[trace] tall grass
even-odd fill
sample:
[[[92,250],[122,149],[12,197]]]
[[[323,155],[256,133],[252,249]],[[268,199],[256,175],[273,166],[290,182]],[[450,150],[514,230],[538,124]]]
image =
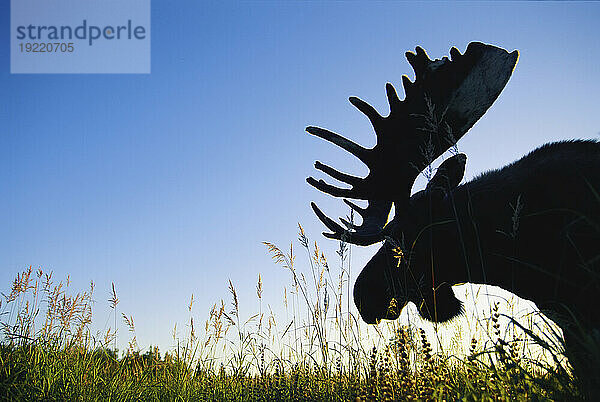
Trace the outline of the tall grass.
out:
[[[350,301],[350,248],[342,242],[338,251],[339,265],[331,266],[316,243],[310,241],[300,225],[298,245],[307,263],[299,265],[293,244],[285,251],[272,243],[264,243],[274,261],[289,272],[292,285],[284,290],[283,304],[287,317],[282,321],[262,303],[264,289],[260,275],[256,287],[258,311],[248,317],[241,317],[237,288],[228,282],[229,300],[213,305],[203,326],[199,329],[192,315],[193,295],[188,306],[190,320],[183,338],[174,337],[176,347],[162,355],[157,347],[142,352],[137,343],[133,317],[118,312],[119,299],[113,283],[109,302],[115,323],[102,333],[91,331],[94,284],[82,292],[73,292],[69,280],[55,282],[51,273],[29,268],[18,275],[1,301],[2,342],[0,349],[0,398],[6,400],[406,400],[526,400],[571,399],[581,397],[560,353],[560,344],[541,339],[534,330],[506,333],[501,330],[502,315],[496,302],[478,327],[487,329],[485,336],[472,338],[466,353],[457,347],[447,347],[442,350],[431,343],[431,335],[417,326],[390,322],[368,329],[353,312]],[[556,358],[545,364],[529,354],[523,346],[537,336],[536,340]],[[130,334],[128,348],[119,354],[115,345],[118,318],[123,321]]]

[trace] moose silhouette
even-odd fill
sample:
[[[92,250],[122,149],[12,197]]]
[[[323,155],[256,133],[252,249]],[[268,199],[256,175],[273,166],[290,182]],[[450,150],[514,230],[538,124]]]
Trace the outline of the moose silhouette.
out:
[[[483,174],[461,186],[467,156],[457,152],[455,144],[491,106],[507,83],[518,61],[518,53],[473,41],[462,55],[455,47],[450,50],[451,59],[431,60],[420,47],[405,54],[415,73],[414,83],[403,75],[405,98],[401,102],[392,84],[385,85],[391,114],[383,118],[372,106],[355,97],[349,99],[371,122],[377,137],[375,148],[367,149],[333,132],[317,127],[306,127],[308,133],[334,143],[359,158],[370,170],[365,178],[349,175],[317,161],[314,168],[351,187],[343,189],[309,177],[306,182],[332,196],[369,201],[365,209],[343,199],[363,220],[359,226],[340,218],[344,227],[328,217],[312,202],[312,209],[330,232],[324,236],[358,245],[368,245],[383,241],[383,245],[362,270],[354,285],[354,300],[362,319],[369,324],[384,319],[397,319],[405,303],[414,302],[423,318],[436,322],[448,321],[462,312],[462,305],[452,291],[451,285],[467,282],[496,285],[534,302],[563,328],[567,354],[582,353],[577,336],[599,327],[599,316],[597,305],[600,251],[600,142],[575,140],[546,144],[507,166]],[[441,164],[424,189],[410,196],[413,185],[419,174],[431,172],[430,163],[449,150],[452,155]],[[392,204],[396,215],[388,222]]]

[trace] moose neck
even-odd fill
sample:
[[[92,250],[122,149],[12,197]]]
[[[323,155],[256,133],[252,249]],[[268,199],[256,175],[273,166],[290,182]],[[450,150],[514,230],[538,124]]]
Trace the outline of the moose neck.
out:
[[[427,219],[430,229],[423,232],[418,254],[424,257],[432,273],[432,280],[435,287],[444,284],[453,285],[466,282],[498,286],[506,290],[525,296],[533,296],[530,284],[519,280],[519,271],[515,272],[515,266],[509,262],[509,258],[501,258],[497,256],[510,256],[513,251],[514,243],[497,232],[496,222],[501,221],[511,222],[508,208],[505,217],[477,215],[476,206],[466,200],[471,197],[468,186],[459,186],[441,202],[428,207]],[[498,197],[498,205],[508,205],[509,201],[503,197]],[[477,196],[473,201],[477,203]]]
[[[592,256],[596,255],[598,234],[581,223],[580,231],[588,235],[578,240],[578,249],[574,252],[559,235],[564,230],[567,222],[575,222],[576,218],[559,207],[574,204],[573,210],[585,210],[585,205],[597,203],[590,194],[573,200],[567,195],[550,199],[545,191],[535,191],[533,186],[511,184],[509,178],[519,175],[519,182],[531,180],[530,169],[523,169],[515,172],[511,166],[511,171],[493,172],[458,187],[431,211],[428,222],[431,228],[420,243],[417,253],[420,272],[432,272],[432,282],[437,286],[445,282],[451,285],[467,282],[498,286],[523,298],[534,301],[539,308],[553,308],[557,302],[567,306],[595,304],[595,295],[585,290],[588,281],[585,270],[574,268],[570,263],[582,253]],[[553,189],[552,174],[537,180],[537,188]],[[564,181],[563,186],[584,187],[586,182],[582,179]],[[567,166],[574,157],[566,158],[560,166]],[[488,185],[494,180],[495,186]]]

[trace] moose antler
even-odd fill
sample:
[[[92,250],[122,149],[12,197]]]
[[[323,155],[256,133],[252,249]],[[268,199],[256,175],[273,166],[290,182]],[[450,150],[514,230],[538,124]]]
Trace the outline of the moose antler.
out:
[[[371,105],[353,96],[348,100],[369,119],[374,129],[377,139],[376,145],[371,149],[365,148],[329,130],[312,126],[305,128],[308,133],[334,143],[354,155],[367,165],[369,172],[365,178],[349,175],[317,161],[315,168],[344,183],[349,184],[352,188],[340,188],[309,176],[307,183],[332,196],[368,200],[368,207],[363,209],[345,199],[350,207],[361,215],[363,222],[359,227],[342,220],[346,229],[327,217],[313,202],[311,205],[317,216],[333,233],[324,233],[328,238],[342,239],[358,245],[372,244],[383,239],[383,229],[394,201],[399,209],[408,201],[413,183],[423,169],[455,144],[487,110],[499,95],[511,76],[518,59],[518,51],[510,53],[503,49],[477,42],[471,42],[463,55],[454,46],[450,51],[451,61],[446,57],[432,61],[421,47],[416,47],[416,53],[407,52],[406,57],[415,72],[415,81],[411,82],[407,76],[402,76],[405,98],[401,101],[391,83],[385,84],[390,111],[389,116],[383,117]]]

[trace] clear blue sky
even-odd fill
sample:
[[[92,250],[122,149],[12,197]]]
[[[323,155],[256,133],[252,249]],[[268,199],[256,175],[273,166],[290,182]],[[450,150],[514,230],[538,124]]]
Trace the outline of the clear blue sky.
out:
[[[368,146],[374,145],[374,136],[366,119],[347,102],[348,96],[357,95],[387,114],[384,84],[391,81],[401,93],[401,74],[413,75],[403,53],[420,44],[433,59],[446,55],[452,45],[464,51],[470,41],[482,41],[521,52],[519,64],[500,98],[458,145],[468,155],[467,178],[510,162],[547,141],[569,138],[598,138],[600,79],[600,3],[519,3],[301,2],[220,3],[152,1],[152,73],[148,75],[9,75],[9,1],[0,4],[4,39],[0,43],[0,223],[0,289],[6,293],[15,274],[30,265],[53,270],[57,279],[70,274],[74,289],[84,289],[91,279],[96,282],[96,311],[100,328],[107,319],[110,283],[115,282],[121,301],[118,309],[135,318],[140,345],[158,344],[168,348],[173,324],[184,326],[190,294],[195,294],[195,320],[203,322],[212,303],[227,297],[227,278],[235,282],[247,314],[254,310],[256,276],[262,272],[267,300],[276,312],[281,310],[283,285],[290,282],[287,272],[274,265],[261,242],[267,240],[285,246],[297,238],[297,222],[303,223],[310,237],[319,241],[334,267],[336,244],[321,237],[322,228],[308,205],[314,199],[332,216],[347,214],[342,202],[316,192],[304,182],[317,158],[356,175],[367,171],[360,163],[336,148],[303,132],[311,124],[332,129]],[[376,249],[355,250],[353,271],[357,271]]]

